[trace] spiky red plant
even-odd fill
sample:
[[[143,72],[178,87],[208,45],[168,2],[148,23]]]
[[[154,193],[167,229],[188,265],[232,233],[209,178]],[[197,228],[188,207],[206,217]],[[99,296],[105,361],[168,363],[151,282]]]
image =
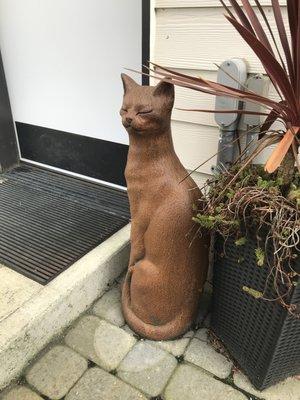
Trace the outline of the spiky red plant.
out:
[[[296,157],[298,148],[300,128],[300,0],[287,0],[288,26],[285,26],[280,5],[278,0],[271,0],[279,38],[282,47],[276,42],[275,35],[271,28],[268,18],[259,0],[254,0],[258,11],[262,17],[263,23],[261,23],[249,0],[241,0],[241,5],[235,0],[228,0],[232,7],[227,6],[224,1],[220,0],[227,13],[226,17],[259,58],[265,70],[276,90],[280,98],[278,102],[246,90],[240,90],[198,77],[192,77],[151,63],[158,68],[154,71],[165,79],[177,85],[217,96],[227,96],[237,98],[243,101],[249,101],[261,104],[267,111],[254,114],[268,116],[261,128],[261,132],[266,132],[271,126],[274,121],[280,119],[285,125],[285,134],[278,138],[279,142],[265,165],[266,172],[273,172],[278,168],[289,151],[293,150],[294,157]],[[242,110],[225,110],[231,112],[246,113]],[[265,30],[270,32],[271,42],[267,36]],[[214,110],[196,110],[200,111],[219,112]],[[289,42],[288,28],[291,38]]]

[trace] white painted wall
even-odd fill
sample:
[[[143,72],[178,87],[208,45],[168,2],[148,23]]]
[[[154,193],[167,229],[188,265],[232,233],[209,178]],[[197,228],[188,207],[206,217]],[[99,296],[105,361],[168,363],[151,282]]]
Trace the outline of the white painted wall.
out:
[[[141,60],[141,0],[110,0],[0,0],[0,44],[14,119],[17,121],[127,144],[127,135],[121,125],[118,113],[122,98],[122,87],[120,76],[124,66],[140,70]]]

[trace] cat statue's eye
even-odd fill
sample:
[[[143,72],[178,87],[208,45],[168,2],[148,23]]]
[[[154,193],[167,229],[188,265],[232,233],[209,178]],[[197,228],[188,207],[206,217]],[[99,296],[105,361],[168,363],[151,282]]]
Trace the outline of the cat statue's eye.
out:
[[[150,110],[140,111],[136,114],[139,115],[148,114],[152,112],[153,110],[152,109]]]
[[[127,112],[127,109],[123,108],[121,108],[121,111]]]

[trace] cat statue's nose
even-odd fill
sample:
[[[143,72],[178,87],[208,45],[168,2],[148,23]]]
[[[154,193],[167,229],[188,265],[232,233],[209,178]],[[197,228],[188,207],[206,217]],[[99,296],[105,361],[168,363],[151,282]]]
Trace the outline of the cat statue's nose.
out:
[[[126,117],[126,123],[131,124],[132,122],[132,118],[128,117]]]

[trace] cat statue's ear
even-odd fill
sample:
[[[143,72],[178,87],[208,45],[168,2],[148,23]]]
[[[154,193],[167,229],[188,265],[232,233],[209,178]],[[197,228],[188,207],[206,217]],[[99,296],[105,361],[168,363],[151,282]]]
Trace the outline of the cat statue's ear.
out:
[[[156,86],[153,93],[155,97],[156,96],[165,96],[165,97],[173,99],[174,97],[174,85],[170,83],[164,81],[160,81]]]
[[[125,94],[131,89],[134,87],[138,86],[138,85],[131,77],[126,74],[122,73],[121,75],[122,83],[123,81],[124,94]]]

